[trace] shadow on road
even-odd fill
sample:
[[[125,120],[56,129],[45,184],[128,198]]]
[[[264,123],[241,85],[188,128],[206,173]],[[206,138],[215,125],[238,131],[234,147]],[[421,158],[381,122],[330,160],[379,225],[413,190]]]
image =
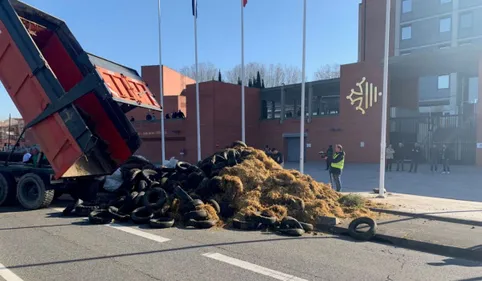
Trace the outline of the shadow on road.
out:
[[[75,263],[79,262],[94,261],[98,261],[108,259],[127,257],[137,256],[142,255],[149,255],[162,253],[182,251],[196,249],[211,247],[215,247],[235,245],[239,245],[261,243],[269,243],[275,241],[298,240],[308,240],[331,239],[340,239],[336,237],[327,237],[319,236],[317,237],[304,237],[282,238],[267,239],[257,240],[252,240],[232,242],[218,243],[199,245],[190,246],[168,249],[150,251],[136,252],[127,253],[112,255],[99,256],[87,258],[65,260],[48,262],[38,263],[25,264],[21,265],[14,265],[6,266],[10,269],[28,268],[45,266],[52,265]]]

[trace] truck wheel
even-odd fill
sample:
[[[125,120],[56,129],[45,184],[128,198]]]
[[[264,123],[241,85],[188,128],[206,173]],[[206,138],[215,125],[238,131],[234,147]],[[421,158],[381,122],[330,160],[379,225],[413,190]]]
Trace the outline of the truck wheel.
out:
[[[18,200],[23,207],[27,209],[32,210],[48,207],[52,201],[54,196],[54,189],[47,190],[45,182],[37,175],[33,173],[27,173],[20,178],[17,185],[17,196]]]
[[[11,175],[6,173],[2,173],[1,175],[0,173],[0,206],[12,203],[15,199],[15,187],[16,189],[15,183],[15,179]]]

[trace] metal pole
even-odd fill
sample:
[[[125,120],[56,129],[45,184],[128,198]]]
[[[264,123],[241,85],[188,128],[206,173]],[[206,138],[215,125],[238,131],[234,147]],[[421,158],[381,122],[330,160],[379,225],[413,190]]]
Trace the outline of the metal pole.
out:
[[[244,85],[245,81],[244,58],[244,4],[242,0],[240,0],[241,6],[241,73],[241,82],[242,80],[241,89],[241,108],[242,114],[241,112],[242,124],[242,141],[246,143],[245,114],[245,89]]]
[[[201,145],[200,124],[200,113],[199,88],[198,61],[198,57],[197,36],[197,6],[194,18],[194,26],[195,48],[195,69],[196,91],[196,110],[197,132],[197,155],[198,161],[201,161]]]
[[[305,144],[304,140],[305,122],[305,77],[306,76],[305,71],[306,65],[305,67],[306,61],[306,0],[303,0],[303,32],[302,55],[302,72],[301,95],[301,105],[300,138],[300,172],[303,173],[304,171],[304,156]]]
[[[384,52],[383,80],[383,85],[382,106],[381,134],[380,151],[380,164],[379,193],[379,197],[385,197],[385,160],[386,138],[387,117],[388,103],[388,58],[389,60],[390,24],[391,0],[387,0],[386,3],[385,41]]]
[[[160,75],[159,73],[160,79],[159,77],[160,97],[160,104],[163,110],[164,110],[163,93],[163,67],[162,63],[161,32],[161,0],[158,0],[158,32],[159,32],[158,36],[159,44],[158,42],[159,60],[159,69]],[[160,115],[161,123],[161,149],[162,155],[161,162],[162,160],[162,165],[164,164],[166,159],[165,142],[165,130],[164,123],[165,121],[163,112],[161,112],[161,117]]]

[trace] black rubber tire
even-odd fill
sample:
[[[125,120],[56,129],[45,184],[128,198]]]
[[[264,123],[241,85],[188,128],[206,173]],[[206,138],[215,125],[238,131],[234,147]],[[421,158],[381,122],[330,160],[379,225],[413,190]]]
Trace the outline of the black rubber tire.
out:
[[[154,188],[149,190],[148,190],[143,197],[143,205],[152,209],[157,210],[163,207],[167,199],[167,194],[165,190],[161,188]]]
[[[118,208],[114,207],[115,206],[110,206],[108,209],[108,211],[112,216],[114,220],[122,222],[126,222],[129,221],[130,217],[130,215],[121,213]]]
[[[95,210],[90,213],[89,216],[89,222],[93,224],[107,224],[111,222],[113,218],[111,213],[107,210],[103,209],[98,209],[100,210]]]
[[[136,184],[136,190],[139,192],[146,191],[149,186],[149,182],[147,180],[141,179],[143,180],[139,180]]]
[[[67,216],[72,215],[76,207],[82,204],[84,202],[80,199],[75,200],[77,201],[71,203],[62,211],[62,215],[65,216]]]
[[[81,204],[76,206],[73,213],[78,216],[83,217],[88,217],[90,213],[98,209],[98,207],[96,206],[86,206]]]
[[[183,217],[184,217],[185,220],[191,220],[191,219],[199,221],[206,220],[208,216],[208,214],[206,210],[202,209],[198,210],[196,210],[185,213]]]
[[[280,228],[283,229],[303,229],[303,228],[299,221],[292,217],[286,216],[288,217],[283,218],[282,222],[281,220]]]
[[[162,217],[160,218],[156,218],[150,219],[149,223],[152,228],[169,228],[173,226],[175,222],[175,220],[171,218],[167,217]]]
[[[14,202],[16,197],[16,191],[15,193],[16,186],[14,177],[8,173],[1,173],[0,176],[0,206],[10,204]]]
[[[276,217],[272,217],[264,216],[260,214],[255,214],[251,217],[250,218],[251,220],[255,220],[259,222],[261,224],[267,226],[271,226],[275,224],[277,220],[277,218]]]
[[[213,199],[210,199],[206,202],[214,208],[217,214],[218,214],[222,211],[221,210],[220,206],[217,201]]]
[[[348,232],[351,237],[355,239],[363,241],[367,241],[373,238],[376,234],[376,230],[377,226],[376,222],[372,219],[368,217],[361,217],[352,221],[349,225]],[[364,232],[357,231],[357,227],[361,224],[366,224],[370,227],[368,231]]]
[[[233,148],[238,146],[241,147],[246,148],[248,147],[245,142],[241,141],[238,140],[238,141],[233,142],[232,146]]]
[[[188,194],[182,187],[178,185],[178,186],[175,187],[174,192],[179,199],[184,202],[192,202],[193,200]]]
[[[233,228],[243,230],[257,230],[259,227],[259,223],[256,221],[242,221],[237,219],[233,219],[232,224]]]
[[[289,228],[287,229],[280,229],[277,231],[281,234],[289,236],[297,236],[297,237],[301,236],[306,232],[302,229],[296,228]]]
[[[131,219],[134,223],[139,224],[147,224],[153,216],[153,215],[152,211],[148,208],[144,206],[136,209],[131,213]]]
[[[314,227],[313,224],[306,223],[302,222],[299,222],[303,228],[304,231],[307,232],[312,232],[314,231]]]
[[[211,228],[216,225],[217,221],[213,220],[201,220],[201,221],[190,219],[192,220],[189,220],[187,225],[192,226],[199,229],[207,229]]]
[[[181,171],[186,171],[193,165],[187,162],[182,161],[178,161],[176,165],[176,170]]]
[[[134,200],[134,205],[139,207],[143,206],[143,201],[144,203],[143,199],[145,195],[145,193],[146,192],[142,191],[141,192],[140,191]]]
[[[48,207],[53,200],[54,194],[54,189],[48,189],[47,184],[43,181],[41,177],[36,174],[32,173],[27,173],[20,178],[17,185],[17,197],[20,204],[26,209],[30,210],[34,210]],[[32,189],[36,189],[36,194]],[[31,194],[33,198],[28,198]]]

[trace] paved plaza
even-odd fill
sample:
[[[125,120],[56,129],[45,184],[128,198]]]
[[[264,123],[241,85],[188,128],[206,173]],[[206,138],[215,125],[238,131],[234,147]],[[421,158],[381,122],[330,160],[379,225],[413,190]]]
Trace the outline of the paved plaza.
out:
[[[386,173],[386,187],[389,192],[401,193],[417,195],[462,200],[482,202],[482,167],[470,166],[451,166],[451,174],[431,173],[429,165],[419,165],[417,173],[408,173],[409,165],[405,164],[405,172],[396,172],[394,171]],[[342,178],[344,192],[359,192],[370,191],[374,188],[378,188],[379,176],[379,165],[375,164],[354,164],[346,163]],[[318,181],[325,182],[329,182],[329,176],[324,162],[309,162],[305,164],[304,172],[310,175]],[[299,163],[286,163],[284,168],[293,169],[299,169]]]

